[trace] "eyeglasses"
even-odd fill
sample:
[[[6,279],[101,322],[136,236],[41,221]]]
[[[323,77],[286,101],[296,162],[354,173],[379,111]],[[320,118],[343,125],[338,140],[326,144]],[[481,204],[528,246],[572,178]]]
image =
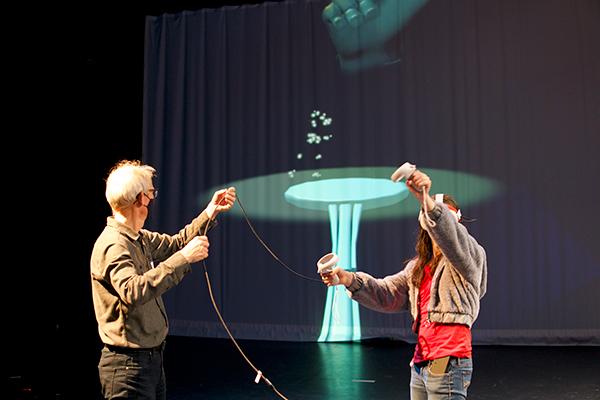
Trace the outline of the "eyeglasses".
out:
[[[152,188],[154,189],[149,189],[148,192],[151,196],[151,198],[146,192],[142,192],[144,196],[146,196],[149,200],[153,200],[157,198],[158,194],[158,189],[156,189]]]

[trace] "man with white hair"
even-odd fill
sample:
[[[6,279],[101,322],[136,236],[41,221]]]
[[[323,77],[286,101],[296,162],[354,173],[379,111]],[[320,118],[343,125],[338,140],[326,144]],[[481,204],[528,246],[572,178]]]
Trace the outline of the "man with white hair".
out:
[[[138,161],[123,160],[112,168],[106,182],[106,198],[112,210],[112,216],[108,217],[106,226],[96,241],[91,256],[92,295],[100,338],[104,344],[99,363],[99,373],[103,396],[107,399],[127,398],[166,399],[166,386],[163,365],[163,349],[168,330],[168,319],[161,295],[179,283],[191,269],[190,264],[200,261],[208,257],[209,242],[207,236],[199,235],[213,226],[217,215],[232,208],[236,198],[235,187],[216,191],[206,209],[175,235],[153,232],[143,229],[151,203],[159,194],[153,183],[155,169]]]

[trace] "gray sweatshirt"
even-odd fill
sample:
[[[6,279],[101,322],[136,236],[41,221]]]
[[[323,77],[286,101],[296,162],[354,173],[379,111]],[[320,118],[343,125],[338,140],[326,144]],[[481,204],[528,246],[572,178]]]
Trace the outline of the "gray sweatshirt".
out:
[[[486,292],[487,280],[487,264],[485,251],[469,233],[465,227],[456,220],[445,204],[438,202],[433,210],[428,213],[431,219],[437,223],[435,227],[427,227],[428,232],[441,249],[443,256],[438,265],[432,278],[430,301],[428,307],[428,318],[431,322],[464,324],[471,327],[478,315],[480,307],[480,300]],[[365,307],[382,312],[393,313],[408,309],[415,321],[418,314],[418,302],[419,288],[412,284],[411,276],[417,260],[413,259],[398,273],[377,279],[364,272],[357,272],[352,283],[347,289],[350,297]]]

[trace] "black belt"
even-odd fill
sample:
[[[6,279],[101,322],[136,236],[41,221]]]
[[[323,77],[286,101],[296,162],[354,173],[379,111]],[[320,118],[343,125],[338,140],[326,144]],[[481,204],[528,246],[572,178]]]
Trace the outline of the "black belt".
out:
[[[160,345],[150,348],[140,348],[124,347],[105,344],[105,347],[109,350],[116,353],[127,354],[141,353],[146,352],[146,353],[161,352],[165,346],[164,340]]]

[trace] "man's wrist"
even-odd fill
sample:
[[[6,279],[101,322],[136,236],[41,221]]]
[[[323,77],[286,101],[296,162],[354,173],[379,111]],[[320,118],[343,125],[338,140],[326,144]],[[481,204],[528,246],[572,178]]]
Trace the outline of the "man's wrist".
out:
[[[209,204],[205,210],[205,211],[210,220],[215,219],[218,214],[218,210],[217,210],[215,205],[211,204],[210,205]]]

